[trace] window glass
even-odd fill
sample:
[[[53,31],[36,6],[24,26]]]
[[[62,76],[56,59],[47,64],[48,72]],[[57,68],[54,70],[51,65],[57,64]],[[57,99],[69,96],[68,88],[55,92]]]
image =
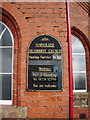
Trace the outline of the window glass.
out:
[[[85,53],[84,47],[80,40],[76,37],[77,36],[72,35],[72,52],[75,53]]]
[[[0,35],[2,32],[5,28],[5,27],[1,22],[0,25]]]
[[[0,47],[0,57],[1,55],[0,60],[0,64],[2,64],[2,69],[0,69],[1,71],[0,72],[7,73],[13,72],[12,71],[12,48],[3,48],[1,49]]]
[[[77,90],[82,90],[80,91],[85,90],[86,90],[86,61],[85,50],[83,45],[79,39],[79,38],[73,35],[72,36],[72,57],[73,63],[72,61],[73,67],[73,86],[74,88],[72,89]]]
[[[7,105],[12,104],[12,99],[11,101],[12,95],[12,82],[13,70],[12,68],[13,64],[12,66],[13,62],[13,43],[12,45],[13,41],[13,37],[12,34],[10,30],[4,23],[0,21],[0,105],[4,105],[3,104]]]
[[[0,23],[0,46],[12,46],[11,36],[9,31],[5,26]]]
[[[0,95],[0,100],[11,100],[11,75],[9,74],[2,74],[4,75],[0,75],[0,85],[2,85],[1,89],[2,87],[2,90],[0,92],[2,91],[2,93]]]
[[[73,55],[73,71],[85,71],[86,70],[85,57],[84,55]]]
[[[86,86],[85,82],[86,76],[84,73],[75,73],[74,77],[75,76],[74,78],[75,82],[75,90],[83,90],[87,88],[84,86]]]

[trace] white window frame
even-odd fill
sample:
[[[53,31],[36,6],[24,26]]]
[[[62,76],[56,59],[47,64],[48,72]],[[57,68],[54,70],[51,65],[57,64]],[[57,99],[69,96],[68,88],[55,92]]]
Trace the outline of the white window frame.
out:
[[[11,100],[0,100],[0,105],[12,105],[13,93],[13,66],[14,52],[14,39],[11,31],[6,24],[4,24],[1,20],[0,23],[4,25],[5,27],[9,32],[11,36],[12,42],[12,46],[0,46],[0,48],[12,48],[12,72],[10,73],[0,73],[1,74],[11,74],[11,82],[12,80],[11,89]]]
[[[73,92],[87,92],[87,75],[85,80],[85,86],[86,86],[86,89],[85,90],[75,90],[75,79],[73,78],[73,86],[74,88],[73,88]],[[85,63],[86,63],[86,54],[85,53],[73,53],[73,51],[72,51],[72,57],[75,56],[75,55],[78,56],[79,55],[79,56],[85,56]],[[86,68],[85,71],[75,71],[73,70],[73,73],[85,73],[86,74]],[[73,59],[72,59],[72,63],[73,63]],[[77,36],[78,39],[80,40]],[[85,50],[85,47],[84,50]],[[82,43],[82,42],[80,41]],[[82,45],[84,45],[82,44]],[[84,46],[83,46],[84,47]],[[85,65],[86,65],[86,64]]]

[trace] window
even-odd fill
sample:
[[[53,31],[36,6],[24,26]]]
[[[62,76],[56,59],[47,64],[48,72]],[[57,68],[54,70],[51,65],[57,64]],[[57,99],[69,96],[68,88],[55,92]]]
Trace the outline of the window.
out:
[[[13,66],[12,68],[13,64],[13,38],[12,34],[10,30],[4,23],[0,21],[0,104],[12,104],[12,84]]]
[[[86,80],[87,82],[86,77],[86,60],[85,51],[84,47],[82,43],[79,39],[79,38],[73,35],[72,36],[72,51],[73,65],[73,86],[74,92],[86,92],[87,89],[86,84]]]

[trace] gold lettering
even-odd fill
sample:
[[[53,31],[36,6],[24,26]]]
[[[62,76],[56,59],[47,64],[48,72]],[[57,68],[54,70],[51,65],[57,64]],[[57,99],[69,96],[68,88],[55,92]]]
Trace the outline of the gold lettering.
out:
[[[37,78],[33,78],[33,81],[37,81]]]
[[[35,43],[36,47],[55,47],[54,44],[55,43],[36,43],[36,45]]]
[[[57,74],[53,73],[42,73],[42,76],[45,77],[57,77]]]
[[[49,41],[49,39],[45,37],[40,40],[42,41]]]
[[[58,79],[54,78],[47,78],[47,81],[56,81]]]
[[[31,49],[30,48],[29,53],[41,53],[48,54],[61,53],[61,50],[57,49]]]
[[[38,77],[40,78],[33,77],[33,81],[56,81],[58,79],[54,78],[50,78]]]
[[[32,53],[46,53],[46,49],[30,49],[29,52]]]
[[[33,87],[38,87],[38,85],[37,84],[33,84]]]
[[[58,86],[55,85],[51,85],[51,87],[55,87],[54,88]]]
[[[52,71],[52,68],[40,67],[39,66],[39,71]]]
[[[29,56],[30,59],[39,59],[39,56]]]
[[[50,87],[56,88],[57,86],[56,85],[52,85],[48,84],[49,85],[45,85],[45,87],[52,88]]]
[[[32,76],[34,77],[38,77],[38,76],[42,77],[42,73],[36,73],[32,72]]]
[[[38,81],[41,81],[42,79],[43,78],[38,78]]]
[[[38,81],[46,81],[46,78],[38,78]]]
[[[45,85],[45,87],[51,87],[49,83],[48,85]]]
[[[53,57],[49,56],[42,56],[41,54],[40,58],[43,59],[51,59]]]
[[[43,85],[39,85],[39,87],[45,87]]]
[[[36,73],[32,73],[33,76],[38,76],[38,74]]]
[[[49,48],[48,53],[60,53],[60,50],[56,49],[50,49]]]

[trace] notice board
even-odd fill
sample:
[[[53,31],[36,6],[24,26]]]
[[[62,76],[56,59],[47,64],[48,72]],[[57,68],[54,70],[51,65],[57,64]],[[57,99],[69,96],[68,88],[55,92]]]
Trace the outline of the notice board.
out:
[[[47,35],[42,35],[37,37],[30,43],[30,44],[28,48],[28,59],[27,76],[27,84],[28,82],[27,86],[28,90],[33,90],[31,91],[40,90],[62,90],[62,54],[61,54],[62,52],[61,47],[59,43],[54,37]]]

